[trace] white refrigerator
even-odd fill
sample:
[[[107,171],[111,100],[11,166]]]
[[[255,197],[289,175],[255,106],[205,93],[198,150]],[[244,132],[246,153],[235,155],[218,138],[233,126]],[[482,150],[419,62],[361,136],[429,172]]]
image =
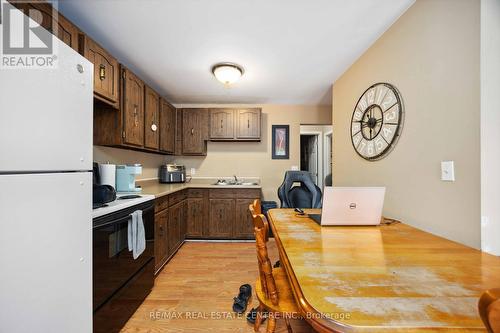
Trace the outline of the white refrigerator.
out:
[[[68,46],[55,38],[58,63],[55,69],[0,69],[0,332],[39,332],[92,333],[92,137],[93,115],[93,65]]]

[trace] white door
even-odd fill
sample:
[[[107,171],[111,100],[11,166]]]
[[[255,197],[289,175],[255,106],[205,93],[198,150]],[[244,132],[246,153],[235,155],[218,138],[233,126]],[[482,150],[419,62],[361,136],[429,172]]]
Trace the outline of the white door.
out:
[[[74,50],[54,37],[54,48],[57,61],[55,68],[31,69],[0,69],[0,172],[25,171],[49,171],[92,170],[93,96],[93,65]],[[11,31],[22,34],[15,24]]]
[[[8,175],[0,175],[0,213],[0,332],[19,333],[31,332],[64,333],[92,333],[92,220],[91,216],[92,178],[90,172]]]

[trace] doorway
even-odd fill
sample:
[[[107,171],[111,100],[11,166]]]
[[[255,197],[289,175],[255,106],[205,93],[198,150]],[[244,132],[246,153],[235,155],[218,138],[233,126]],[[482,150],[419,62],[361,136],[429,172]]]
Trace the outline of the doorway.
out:
[[[319,141],[319,134],[301,134],[300,139],[301,154],[300,163],[300,171],[308,171],[311,175],[314,181],[318,186],[319,180],[319,160],[318,155],[319,147],[318,149]]]
[[[323,186],[331,186],[332,182],[332,126],[330,125],[300,125],[300,170],[309,172],[311,175],[314,182],[318,187],[323,188]]]

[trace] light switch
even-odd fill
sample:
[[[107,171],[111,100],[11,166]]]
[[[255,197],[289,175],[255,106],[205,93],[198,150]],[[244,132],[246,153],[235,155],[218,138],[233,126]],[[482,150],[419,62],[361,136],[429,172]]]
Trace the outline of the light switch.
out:
[[[293,171],[299,171],[299,167],[297,166],[292,166],[291,169]]]
[[[441,180],[444,181],[455,181],[454,168],[454,161],[442,161],[441,164]]]
[[[190,175],[192,176],[196,174],[196,169],[194,168],[190,168]]]

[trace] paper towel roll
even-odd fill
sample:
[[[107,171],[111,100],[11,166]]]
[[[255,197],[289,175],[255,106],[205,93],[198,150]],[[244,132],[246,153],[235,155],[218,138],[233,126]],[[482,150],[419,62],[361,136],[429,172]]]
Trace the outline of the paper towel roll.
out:
[[[116,188],[115,184],[116,166],[117,165],[111,164],[99,164],[100,182],[101,185],[109,185],[113,187],[114,188]]]

